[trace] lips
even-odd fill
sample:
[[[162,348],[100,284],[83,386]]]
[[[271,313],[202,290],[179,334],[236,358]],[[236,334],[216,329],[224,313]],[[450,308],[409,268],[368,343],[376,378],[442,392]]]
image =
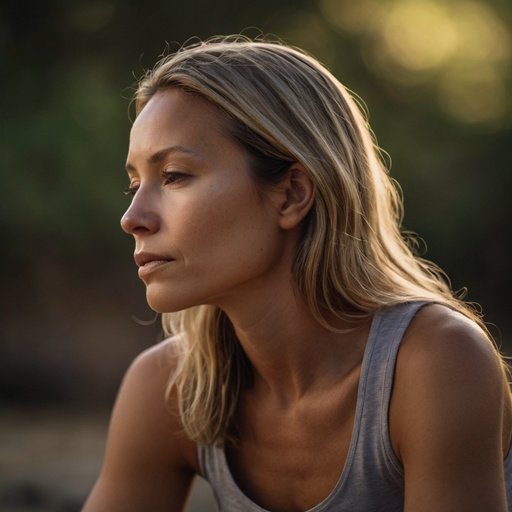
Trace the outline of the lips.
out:
[[[166,256],[160,255],[154,253],[144,252],[139,252],[134,254],[134,260],[138,267],[142,267],[147,265],[151,263],[158,263],[156,262],[162,263],[167,262],[174,261],[174,259]]]
[[[142,278],[163,266],[175,260],[167,256],[157,254],[153,253],[143,252],[139,252],[134,254],[134,258],[136,263],[139,268],[138,274],[140,278]]]

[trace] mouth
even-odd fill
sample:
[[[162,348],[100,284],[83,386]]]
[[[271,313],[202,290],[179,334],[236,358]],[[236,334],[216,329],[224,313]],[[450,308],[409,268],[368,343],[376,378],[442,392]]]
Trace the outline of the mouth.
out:
[[[135,262],[139,268],[138,273],[141,278],[150,273],[158,269],[163,266],[175,261],[174,259],[166,256],[150,253],[144,252],[134,253]]]

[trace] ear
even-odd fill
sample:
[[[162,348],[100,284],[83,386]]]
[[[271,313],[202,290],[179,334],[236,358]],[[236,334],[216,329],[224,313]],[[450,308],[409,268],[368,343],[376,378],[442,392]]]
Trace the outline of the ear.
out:
[[[279,226],[285,230],[290,230],[298,226],[305,217],[311,208],[314,200],[315,192],[315,186],[309,175],[303,167],[299,163],[294,163],[290,168],[286,176],[278,186],[280,190],[279,219]]]

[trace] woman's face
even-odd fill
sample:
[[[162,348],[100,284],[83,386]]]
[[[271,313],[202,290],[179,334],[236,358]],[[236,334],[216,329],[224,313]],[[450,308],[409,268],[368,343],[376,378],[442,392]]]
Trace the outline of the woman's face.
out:
[[[136,119],[131,131],[127,165],[133,199],[121,222],[122,228],[135,238],[135,257],[140,277],[146,285],[148,302],[153,309],[160,312],[175,311],[202,304],[215,304],[223,308],[232,301],[240,300],[242,292],[251,292],[270,282],[283,252],[284,235],[278,224],[276,207],[272,200],[259,193],[249,171],[247,154],[239,145],[228,137],[222,129],[226,122],[225,116],[219,109],[200,97],[175,89],[168,89],[153,96]]]

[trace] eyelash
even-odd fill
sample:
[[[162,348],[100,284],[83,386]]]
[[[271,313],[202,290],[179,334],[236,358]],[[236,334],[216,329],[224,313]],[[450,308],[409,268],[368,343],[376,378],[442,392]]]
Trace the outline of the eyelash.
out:
[[[188,176],[188,175],[182,172],[178,171],[163,171],[162,176],[165,180],[167,185],[168,184],[178,183],[180,182],[189,177]]]
[[[176,171],[165,171],[161,173],[164,180],[164,185],[178,183],[184,180],[190,176],[182,172]],[[138,189],[140,185],[131,185],[125,189],[123,193],[128,196],[134,196]]]
[[[133,186],[129,185],[123,192],[123,194],[127,196],[134,196],[137,190],[138,190],[138,186]]]

